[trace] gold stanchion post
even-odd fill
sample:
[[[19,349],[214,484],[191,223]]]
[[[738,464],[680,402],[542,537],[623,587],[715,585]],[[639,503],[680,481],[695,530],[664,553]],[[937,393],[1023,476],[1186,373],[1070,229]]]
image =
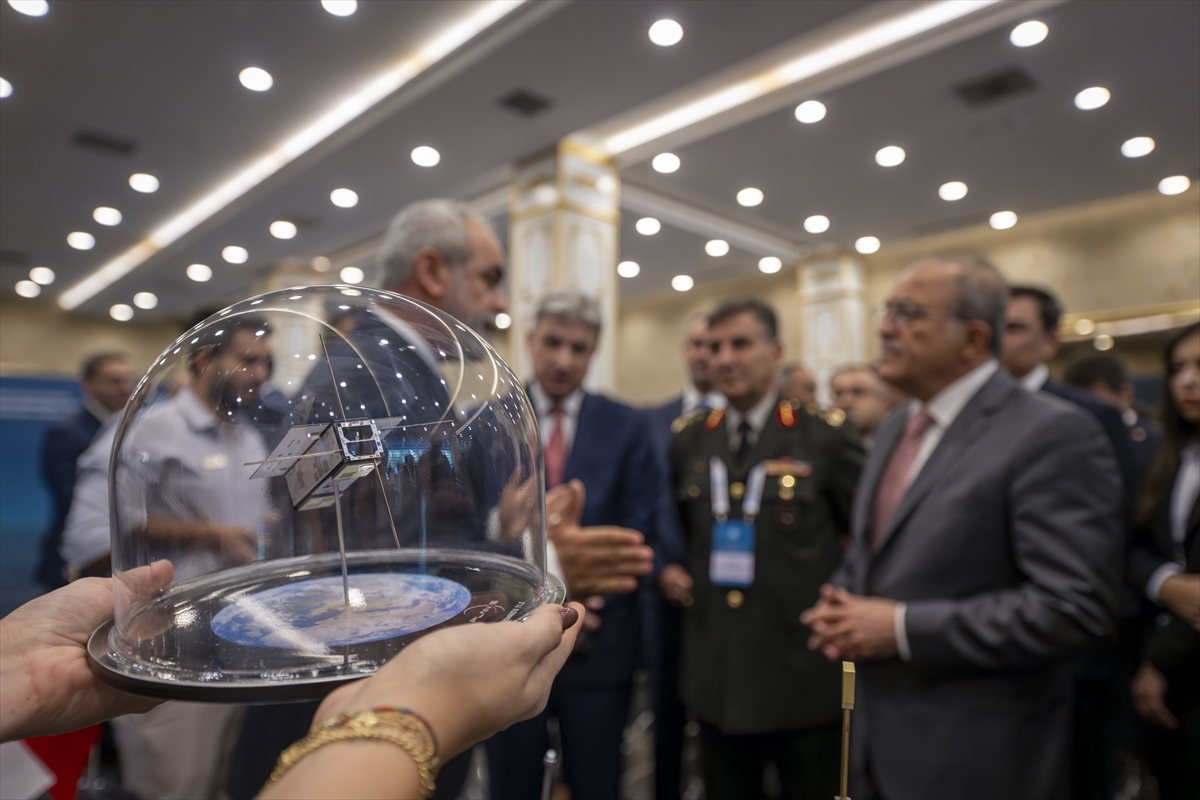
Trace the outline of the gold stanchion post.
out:
[[[842,728],[842,745],[840,779],[840,795],[834,800],[849,800],[848,793],[848,783],[850,716],[854,706],[855,686],[855,665],[851,662],[843,661],[842,704],[843,713]]]

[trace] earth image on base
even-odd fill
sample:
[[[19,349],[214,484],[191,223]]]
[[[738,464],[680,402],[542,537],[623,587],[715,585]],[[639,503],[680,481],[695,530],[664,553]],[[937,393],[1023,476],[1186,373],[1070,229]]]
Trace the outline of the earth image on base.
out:
[[[341,576],[326,577],[286,584],[239,597],[213,617],[210,628],[221,639],[241,645],[266,648],[297,649],[312,652],[327,652],[333,647],[371,642],[412,634],[445,622],[463,611],[471,601],[471,592],[459,583],[436,576],[395,573],[369,573],[349,576],[348,605]]]

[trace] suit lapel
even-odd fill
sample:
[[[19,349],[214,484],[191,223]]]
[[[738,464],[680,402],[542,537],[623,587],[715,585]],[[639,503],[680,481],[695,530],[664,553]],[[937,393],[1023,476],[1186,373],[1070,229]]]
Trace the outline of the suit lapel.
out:
[[[576,424],[573,440],[564,470],[564,481],[580,476],[580,469],[584,453],[603,451],[602,443],[598,441],[601,426],[593,424],[592,418],[597,410],[596,399],[591,393],[585,393],[582,400]]]
[[[897,531],[947,472],[989,426],[991,415],[1003,405],[1018,387],[1004,372],[998,371],[966,405],[949,427],[906,493],[889,523],[879,547],[879,552],[888,545]]]

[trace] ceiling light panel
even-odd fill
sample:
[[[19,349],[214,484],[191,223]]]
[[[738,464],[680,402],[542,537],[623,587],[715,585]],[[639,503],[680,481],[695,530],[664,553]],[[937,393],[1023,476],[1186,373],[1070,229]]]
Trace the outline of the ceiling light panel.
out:
[[[186,270],[186,274],[189,279],[196,282],[208,282],[212,277],[212,270],[209,266],[199,263],[195,263],[188,266]]]
[[[158,298],[154,293],[147,291],[137,292],[133,297],[133,304],[141,309],[147,310],[155,308],[158,304]]]
[[[1048,26],[1043,22],[1036,20],[1030,20],[1016,26],[1010,33],[1010,40],[1013,45],[1023,48],[1033,46],[1045,40],[1048,34]]]
[[[622,261],[617,266],[617,272],[620,277],[625,278],[632,278],[637,277],[640,273],[640,266],[637,262],[631,261]]]
[[[877,164],[884,167],[892,167],[903,163],[906,157],[905,151],[899,146],[890,145],[884,147],[877,151],[875,158]]]
[[[817,234],[822,233],[828,230],[830,226],[830,221],[828,217],[823,215],[812,215],[805,219],[803,225],[806,231],[810,233]]]
[[[264,92],[270,89],[273,85],[273,77],[266,71],[257,67],[249,67],[242,70],[239,74],[239,80],[244,87],[252,91],[259,92]]]
[[[680,42],[683,37],[683,29],[679,23],[670,19],[665,19],[655,22],[649,29],[648,34],[651,41],[655,44],[664,47],[672,46]]]
[[[3,78],[0,78],[0,99],[8,97],[12,95],[13,89],[12,84],[7,80]]]
[[[661,229],[661,224],[658,219],[651,217],[644,217],[637,220],[635,224],[635,230],[640,234],[648,236],[657,234]]]
[[[736,197],[738,204],[747,207],[752,207],[760,205],[764,199],[763,193],[760,189],[750,187],[742,189],[738,192]]]
[[[761,272],[767,274],[773,274],[779,272],[782,268],[782,260],[774,256],[767,256],[759,260],[758,267]]]
[[[412,150],[410,156],[414,164],[424,167],[431,167],[437,165],[441,159],[439,151],[430,146],[418,146]]]
[[[1165,195],[1175,195],[1183,193],[1190,187],[1191,183],[1190,179],[1184,175],[1177,175],[1165,178],[1160,181],[1158,185],[1158,191]]]
[[[122,215],[120,211],[114,208],[101,206],[93,210],[93,218],[97,223],[107,226],[117,226],[122,220]]]
[[[159,179],[152,175],[144,173],[135,173],[129,177],[129,185],[136,191],[143,193],[153,193],[157,191],[160,185]]]
[[[992,214],[989,219],[989,223],[992,228],[998,230],[1006,230],[1014,227],[1018,220],[1016,213],[1011,211],[1000,211]]]
[[[340,270],[339,276],[344,283],[357,285],[361,283],[365,277],[364,271],[358,267],[352,266],[348,266]]]
[[[293,239],[297,234],[297,228],[295,224],[289,221],[283,220],[277,220],[269,225],[269,231],[274,238],[283,239]]]
[[[691,290],[694,285],[694,281],[691,276],[684,274],[673,276],[671,281],[671,285],[673,289],[679,292],[685,292]]]
[[[1109,90],[1103,87],[1091,87],[1081,91],[1075,96],[1074,101],[1075,106],[1082,110],[1093,110],[1102,107],[1108,103],[1111,96]]]
[[[668,174],[676,172],[681,166],[681,162],[678,156],[672,153],[661,153],[652,159],[652,168],[656,171],[660,173]]]
[[[329,13],[335,16],[342,17],[352,16],[357,10],[357,0],[321,0],[322,7]]]
[[[1151,137],[1143,136],[1138,136],[1130,139],[1124,142],[1121,147],[1121,153],[1128,158],[1138,158],[1150,154],[1155,148],[1155,141]]]
[[[705,251],[709,256],[716,257],[721,257],[726,255],[730,252],[730,247],[727,241],[720,239],[714,239],[708,241],[705,245]]]
[[[960,181],[952,181],[942,184],[939,188],[938,193],[940,198],[947,201],[956,201],[965,197],[968,192],[968,188],[966,184]]]
[[[226,262],[234,264],[244,264],[248,259],[248,251],[243,247],[234,245],[230,245],[222,249],[222,257]]]
[[[67,239],[68,246],[78,250],[91,250],[95,245],[95,239],[93,235],[89,233],[76,231],[68,234]]]
[[[330,195],[331,202],[336,206],[343,208],[351,208],[357,205],[359,199],[357,193],[352,190],[345,188],[339,188],[332,191]]]
[[[348,91],[322,115],[313,119],[274,148],[245,164],[243,168],[171,218],[142,241],[96,269],[61,295],[58,302],[66,310],[74,309],[123,277],[160,251],[171,245],[302,155],[392,95],[428,69],[479,35],[524,4],[524,0],[487,0],[481,3],[463,4],[467,11],[405,57],[361,84],[357,90]]]
[[[109,310],[110,317],[118,321],[123,322],[131,320],[134,315],[133,309],[129,304],[119,303],[111,306]]]
[[[29,279],[40,285],[49,285],[55,282],[56,276],[53,270],[43,266],[39,266],[31,269],[29,275]]]
[[[47,0],[8,0],[8,4],[15,10],[24,15],[38,17],[46,15],[50,9]]]
[[[880,249],[881,245],[879,238],[872,236],[865,236],[858,238],[855,242],[855,250],[862,254],[871,254],[876,252]]]
[[[824,119],[827,112],[826,106],[822,103],[814,100],[810,100],[802,103],[797,106],[794,113],[796,119],[802,123],[809,124],[815,123]]]
[[[14,290],[19,296],[27,298],[37,297],[42,291],[41,286],[37,283],[31,280],[20,280],[15,285]]]
[[[500,330],[505,330],[511,327],[512,319],[510,315],[503,312],[501,312],[496,314],[494,321],[495,327]]]

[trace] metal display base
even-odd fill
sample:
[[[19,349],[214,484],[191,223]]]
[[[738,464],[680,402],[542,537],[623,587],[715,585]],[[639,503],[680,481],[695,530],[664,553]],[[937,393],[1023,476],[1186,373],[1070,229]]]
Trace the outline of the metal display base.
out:
[[[204,646],[210,648],[216,662],[223,658],[237,666],[229,669],[218,663],[182,667],[179,660],[122,651],[112,618],[97,627],[87,644],[89,669],[102,682],[124,692],[163,699],[202,702],[248,704],[289,702],[321,698],[340,686],[370,675],[402,648],[428,631],[388,640],[338,648],[326,656],[316,658],[244,646],[218,640],[210,631],[167,631],[144,649],[148,652],[180,652],[197,648],[180,646],[179,640],[191,645],[193,636],[209,637]],[[283,580],[300,566],[316,571],[313,556],[259,563],[192,580],[166,590],[161,599],[162,607],[177,615],[180,608],[197,608],[210,615],[226,595],[274,580]],[[502,556],[480,557],[479,553],[424,551],[423,555],[408,558],[394,550],[349,554],[346,562],[352,571],[413,563],[416,559],[440,569],[493,577],[513,576],[514,567],[527,565]],[[561,579],[546,573],[538,595],[515,619],[523,619],[541,604],[562,604],[567,592]]]

